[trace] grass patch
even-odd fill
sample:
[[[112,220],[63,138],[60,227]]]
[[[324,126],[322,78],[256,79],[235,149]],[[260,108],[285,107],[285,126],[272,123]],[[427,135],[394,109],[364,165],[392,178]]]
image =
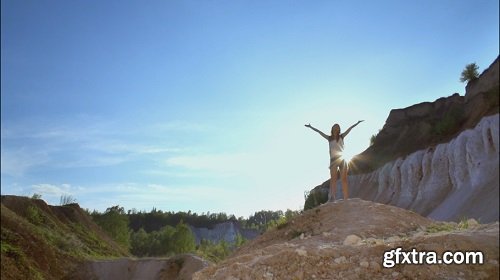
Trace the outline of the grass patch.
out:
[[[468,229],[469,227],[469,223],[468,219],[464,218],[459,222],[458,227],[458,229],[463,230]]]
[[[435,223],[430,225],[426,228],[426,232],[429,233],[445,232],[449,232],[455,230],[455,226],[453,224],[449,223]]]
[[[498,108],[500,102],[499,97],[500,87],[498,86],[496,86],[485,93],[485,97],[489,105],[490,105],[489,108]]]
[[[2,240],[0,247],[1,253],[15,258],[19,257],[22,253],[19,248],[10,244],[6,241]]]
[[[12,259],[18,266],[22,267],[21,270],[23,270],[29,275],[29,279],[33,279],[37,280],[40,279],[44,279],[43,274],[31,265],[28,261],[28,259],[21,249],[9,243],[5,240],[1,240],[0,249],[2,255]],[[3,271],[3,266],[2,269]]]
[[[467,217],[463,217],[458,223],[452,222],[437,222],[430,225],[426,228],[426,232],[431,233],[444,232],[448,232],[456,230],[466,230],[474,227],[476,223],[473,222],[476,220],[465,218]]]
[[[95,258],[102,259],[109,258],[111,253],[112,256],[116,255],[111,252],[112,250],[111,246],[97,236],[97,235],[94,231],[90,231],[86,229],[80,224],[73,223],[69,226],[79,239],[77,240],[80,246],[82,251],[79,255],[84,257],[93,259]]]
[[[439,136],[445,136],[450,135],[457,131],[460,127],[463,121],[465,116],[465,111],[461,108],[453,108],[445,112],[444,116],[435,122],[432,128],[433,133]]]
[[[41,225],[43,222],[43,217],[40,212],[38,208],[32,205],[31,205],[26,208],[26,217],[28,220],[30,222],[35,225]]]

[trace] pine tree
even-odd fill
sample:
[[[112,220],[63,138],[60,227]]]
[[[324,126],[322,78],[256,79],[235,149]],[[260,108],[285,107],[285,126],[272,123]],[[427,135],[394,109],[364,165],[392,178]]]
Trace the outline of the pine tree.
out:
[[[477,79],[479,75],[478,70],[479,67],[475,64],[477,63],[471,63],[466,65],[464,70],[462,71],[460,81],[463,82],[469,82],[469,81]]]

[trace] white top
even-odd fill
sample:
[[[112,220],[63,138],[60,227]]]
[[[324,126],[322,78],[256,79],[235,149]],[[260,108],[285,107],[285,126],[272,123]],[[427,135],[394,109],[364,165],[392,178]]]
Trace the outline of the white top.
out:
[[[329,141],[330,159],[331,159],[337,156],[343,152],[344,146],[343,138],[340,136],[339,135],[339,140],[337,141],[334,139],[333,139]]]

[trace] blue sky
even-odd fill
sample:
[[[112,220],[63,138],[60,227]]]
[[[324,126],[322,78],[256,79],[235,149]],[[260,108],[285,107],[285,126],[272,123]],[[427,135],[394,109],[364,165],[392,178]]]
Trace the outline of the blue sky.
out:
[[[25,1],[3,0],[1,7],[1,194],[31,195],[38,192],[49,203],[57,204],[62,194],[74,196],[82,207],[101,210],[118,204],[128,209],[149,210],[153,207],[169,211],[222,212],[245,216],[262,209],[299,209],[303,206],[304,192],[328,179],[328,145],[321,137],[304,127],[308,122],[326,132],[337,122],[344,129],[360,119],[364,120],[346,139],[346,148],[354,155],[368,148],[370,137],[382,127],[391,109],[402,108],[456,93],[464,94],[464,84],[459,82],[460,72],[467,63],[476,62],[483,71],[499,55],[499,1],[156,1]]]

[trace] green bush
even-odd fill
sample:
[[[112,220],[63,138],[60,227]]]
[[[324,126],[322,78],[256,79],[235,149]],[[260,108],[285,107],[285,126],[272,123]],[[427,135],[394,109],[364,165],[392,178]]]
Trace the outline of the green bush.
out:
[[[485,93],[485,97],[489,106],[488,109],[490,109],[497,108],[496,112],[498,112],[499,102],[500,104],[499,91],[499,86],[497,86],[490,89],[490,90]]]
[[[446,136],[452,134],[458,130],[464,119],[465,113],[463,109],[457,108],[452,108],[445,113],[443,117],[436,122],[431,130],[437,135],[442,136]]]
[[[237,248],[241,246],[247,242],[247,239],[242,236],[242,235],[238,233],[236,236],[234,243],[234,246]]]
[[[232,252],[231,248],[229,244],[223,240],[217,243],[211,242],[212,241],[202,239],[196,253],[204,258],[216,263],[226,258]]]
[[[370,145],[371,147],[374,143],[378,134],[382,131],[381,130],[380,128],[377,133],[372,135],[370,138]]]
[[[39,211],[37,207],[33,206],[28,206],[26,210],[26,216],[28,220],[29,221],[33,224],[35,225],[39,225],[43,222],[43,218]]]

